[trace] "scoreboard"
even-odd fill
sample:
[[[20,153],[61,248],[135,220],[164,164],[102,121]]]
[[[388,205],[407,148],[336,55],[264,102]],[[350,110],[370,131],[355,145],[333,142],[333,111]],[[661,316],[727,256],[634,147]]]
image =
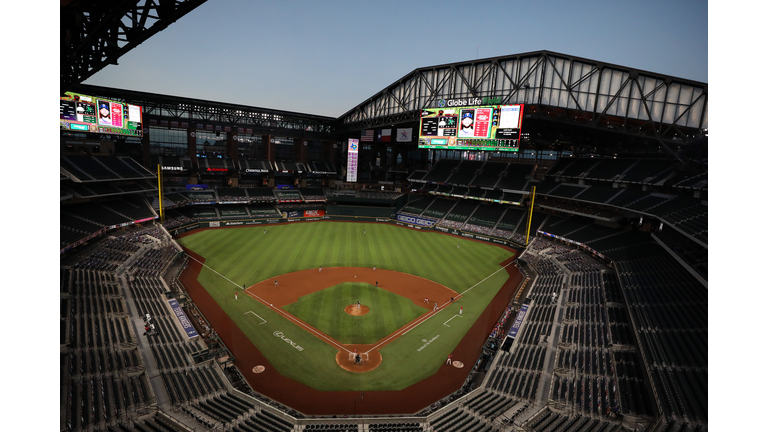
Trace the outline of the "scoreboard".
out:
[[[523,109],[523,105],[488,105],[466,106],[444,106],[446,101],[441,101],[438,108],[422,109],[420,119],[419,148],[495,151],[518,151]]]
[[[142,106],[133,105],[76,93],[66,92],[64,96],[60,98],[60,129],[70,131],[113,134],[139,137],[143,135],[142,116]]]

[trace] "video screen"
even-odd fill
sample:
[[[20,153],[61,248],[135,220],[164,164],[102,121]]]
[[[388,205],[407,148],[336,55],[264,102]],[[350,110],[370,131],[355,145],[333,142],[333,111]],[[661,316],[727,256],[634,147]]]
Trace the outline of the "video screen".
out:
[[[141,137],[143,133],[142,122],[142,110],[141,106],[132,105],[75,93],[67,92],[64,97],[60,97],[60,129],[70,131],[113,134]]]
[[[480,106],[429,108],[422,110],[420,119],[419,148],[495,151],[518,151],[522,119],[523,105],[489,105]]]

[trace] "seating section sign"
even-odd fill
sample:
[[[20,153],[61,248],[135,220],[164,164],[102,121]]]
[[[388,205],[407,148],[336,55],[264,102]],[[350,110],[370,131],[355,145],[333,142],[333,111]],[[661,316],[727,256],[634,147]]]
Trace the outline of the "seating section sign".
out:
[[[529,308],[529,304],[523,304],[508,334],[511,339],[514,339],[519,331],[528,309]]]
[[[169,299],[169,303],[173,311],[183,328],[189,338],[193,338],[198,336],[198,334],[190,321],[176,299]]]

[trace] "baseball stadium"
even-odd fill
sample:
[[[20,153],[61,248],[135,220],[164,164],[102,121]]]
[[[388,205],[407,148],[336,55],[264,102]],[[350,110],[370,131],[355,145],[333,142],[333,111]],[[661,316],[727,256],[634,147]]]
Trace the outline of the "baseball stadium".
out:
[[[472,432],[521,431],[706,431],[708,427],[707,174],[708,84],[546,50],[417,68],[336,118],[289,111],[83,84],[88,77],[205,2],[199,0],[164,3],[154,20],[133,19],[136,9],[104,11],[86,2],[62,2],[60,148],[60,431],[168,432],[203,431],[449,431]],[[113,52],[109,20],[135,25],[121,36],[133,40]],[[100,14],[107,23],[83,34],[74,23]]]

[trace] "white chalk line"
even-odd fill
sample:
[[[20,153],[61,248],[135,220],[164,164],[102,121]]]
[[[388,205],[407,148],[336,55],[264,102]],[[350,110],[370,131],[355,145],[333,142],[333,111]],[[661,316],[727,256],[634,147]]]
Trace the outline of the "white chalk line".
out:
[[[396,337],[403,336],[429,319],[442,311],[445,306],[451,303],[450,300],[442,305],[440,305],[438,311],[433,311],[414,322],[402,328],[397,332],[383,340],[366,352],[367,353],[374,350]],[[513,263],[512,261],[510,263],[502,267],[471,287],[459,294],[459,298],[463,295],[487,280]],[[400,333],[403,329],[408,329],[401,333]]]
[[[248,311],[243,314],[247,314],[250,313],[261,319],[263,322],[260,324],[258,325],[262,325],[267,322],[266,320],[257,314],[252,311]]]
[[[350,352],[350,351],[326,336],[315,329],[301,322],[282,310],[273,306],[265,300],[246,290],[244,290],[247,294],[256,299],[266,306],[268,306],[296,324],[307,329],[312,333],[324,339],[333,345],[345,351]],[[205,264],[188,254],[187,255],[192,259],[199,263],[204,267],[215,273],[231,283],[239,289],[242,289],[239,284],[235,283],[226,277],[222,275]]]
[[[367,351],[366,350],[365,355],[374,350],[396,337],[403,336],[427,320],[443,310],[444,307],[451,302],[449,301],[439,306],[438,310],[430,313],[416,321],[402,328],[397,332],[383,340]],[[278,312],[293,322],[307,329],[339,348],[348,352],[350,351],[313,328],[302,323],[280,309],[273,306],[269,303],[252,293],[245,291],[249,295]],[[513,263],[512,262],[500,268],[458,295],[457,299],[473,289]],[[191,258],[239,288],[240,286],[190,255],[186,254]],[[403,329],[408,329],[401,333]]]
[[[443,325],[450,327],[447,323],[453,319],[457,317],[464,317],[461,315],[455,314],[455,315],[446,321]]]

